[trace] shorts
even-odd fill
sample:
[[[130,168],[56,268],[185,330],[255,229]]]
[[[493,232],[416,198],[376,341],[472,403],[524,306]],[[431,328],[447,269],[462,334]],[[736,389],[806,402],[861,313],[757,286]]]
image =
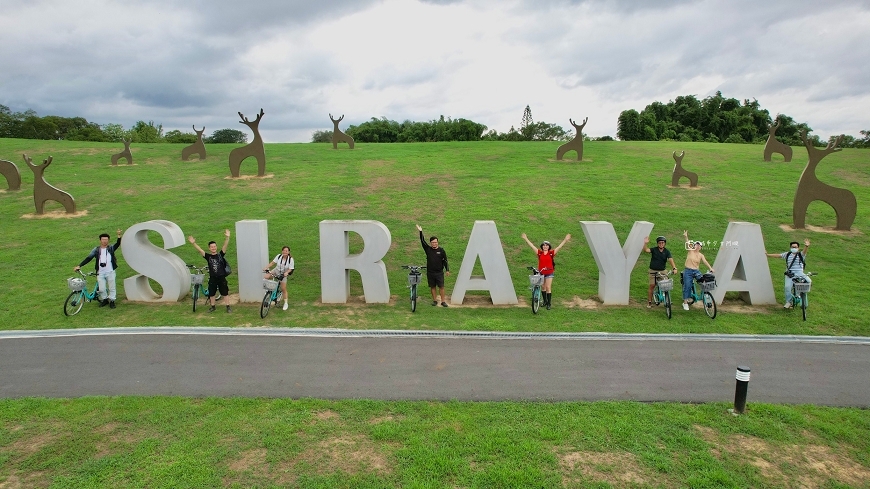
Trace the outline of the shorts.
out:
[[[547,274],[543,274],[544,279],[552,279],[555,275],[555,273],[554,272]]]
[[[427,273],[428,286],[431,288],[437,287],[444,288],[444,275],[443,271],[438,273]]]
[[[208,283],[208,288],[209,296],[215,296],[215,294],[219,289],[221,295],[225,296],[229,295],[228,283],[226,277],[214,277],[210,275]]]
[[[649,272],[649,285],[653,287],[656,283],[656,276],[659,274],[665,275],[665,270],[657,270],[649,269],[648,274]]]

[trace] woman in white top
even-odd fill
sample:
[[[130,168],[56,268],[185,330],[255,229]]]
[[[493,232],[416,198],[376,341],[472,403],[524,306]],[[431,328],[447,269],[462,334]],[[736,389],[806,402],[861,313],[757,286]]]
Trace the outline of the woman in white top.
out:
[[[268,272],[275,265],[275,275],[281,278],[280,283],[281,289],[284,299],[283,310],[288,310],[288,297],[286,284],[287,280],[285,279],[293,273],[295,266],[293,257],[290,254],[290,250],[288,246],[284,246],[279,254],[265,267],[264,272]],[[271,279],[273,275],[265,275],[265,279]]]

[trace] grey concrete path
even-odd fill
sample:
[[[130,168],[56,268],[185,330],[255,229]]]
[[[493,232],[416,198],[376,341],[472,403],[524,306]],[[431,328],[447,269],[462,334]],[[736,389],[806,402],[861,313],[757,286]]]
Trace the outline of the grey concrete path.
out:
[[[554,334],[318,330],[251,328],[124,328],[104,329],[0,332],[0,397],[12,398],[28,396],[73,397],[92,395],[144,395],[349,398],[449,400],[622,400],[700,402],[733,400],[737,365],[752,368],[748,401],[870,407],[870,338],[732,335]]]

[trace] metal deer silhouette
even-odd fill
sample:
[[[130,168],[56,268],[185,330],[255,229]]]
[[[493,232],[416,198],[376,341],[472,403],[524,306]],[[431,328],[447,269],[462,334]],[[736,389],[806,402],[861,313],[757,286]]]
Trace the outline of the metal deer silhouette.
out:
[[[203,139],[203,134],[205,130],[205,125],[201,131],[195,129],[195,125],[191,125],[197,136],[196,142],[182,149],[182,155],[181,157],[183,161],[188,161],[193,154],[198,154],[200,160],[206,160],[206,151]]]
[[[44,171],[52,163],[52,157],[50,156],[40,165],[33,165],[31,159],[25,153],[23,157],[26,163],[31,169],[35,175],[34,182],[34,199],[36,210],[36,214],[40,215],[44,214],[44,205],[46,201],[53,200],[59,202],[65,209],[68,214],[75,214],[76,210],[75,202],[73,198],[70,194],[55,187],[47,183],[44,178]]]
[[[556,158],[558,160],[562,160],[564,155],[569,151],[574,150],[577,152],[577,161],[582,161],[583,151],[583,136],[582,131],[588,121],[588,117],[584,119],[582,124],[578,126],[574,121],[569,118],[569,121],[576,130],[576,134],[574,138],[558,148]]]
[[[775,122],[769,126],[769,136],[764,147],[764,161],[770,162],[773,153],[780,153],[784,158],[784,162],[791,162],[793,151],[791,147],[779,141],[775,137],[775,132],[781,125],[778,119]]]
[[[123,157],[127,159],[128,165],[132,165],[133,161],[132,154],[130,150],[130,144],[133,140],[121,139],[125,146],[125,149],[119,153],[112,155],[111,160],[111,164],[116,167],[119,159]]]
[[[9,190],[20,190],[21,182],[21,177],[17,166],[12,162],[4,160],[0,160],[0,175],[3,175],[7,181]]]
[[[692,172],[685,170],[682,166],[682,160],[685,153],[684,151],[678,156],[674,150],[673,157],[676,163],[672,175],[672,179],[671,186],[678,187],[681,177],[685,177],[689,179],[690,187],[698,187],[698,177],[697,173]]]
[[[350,149],[354,149],[354,139],[345,133],[340,130],[338,124],[343,120],[344,116],[343,114],[338,120],[334,119],[330,112],[329,117],[334,125],[334,130],[332,136],[332,144],[334,149],[337,149],[338,142],[343,142],[348,144]]]
[[[237,178],[240,176],[240,165],[245,158],[252,157],[256,158],[258,165],[258,176],[265,176],[265,155],[264,144],[259,132],[258,126],[264,113],[262,107],[260,112],[254,121],[250,121],[240,112],[238,113],[241,119],[240,123],[244,124],[250,128],[254,134],[254,139],[248,144],[242,147],[233,149],[230,153],[229,158],[229,165],[232,177]]]
[[[819,149],[813,146],[813,141],[805,136],[807,131],[803,130],[799,133],[808,152],[809,160],[799,179],[793,206],[793,224],[795,229],[803,229],[805,225],[806,214],[809,204],[814,201],[822,201],[828,204],[834,209],[836,216],[836,230],[850,230],[857,213],[857,203],[855,195],[849,190],[831,186],[820,181],[815,174],[816,167],[824,157],[842,149],[837,147],[842,142],[843,134],[828,143],[824,149]]]

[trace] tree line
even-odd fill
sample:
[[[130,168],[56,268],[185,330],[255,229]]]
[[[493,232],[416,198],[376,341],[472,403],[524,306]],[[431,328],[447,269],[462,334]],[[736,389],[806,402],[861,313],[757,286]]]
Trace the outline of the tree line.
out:
[[[111,123],[101,125],[81,117],[40,116],[34,111],[29,109],[23,112],[12,112],[9,107],[0,104],[0,138],[8,138],[108,142],[119,142],[125,139],[138,143],[194,143],[197,138],[196,133],[174,130],[164,133],[162,125],[149,121],[138,121],[127,130],[120,124]],[[205,143],[247,143],[247,134],[235,129],[220,129],[203,138]]]
[[[724,97],[719,90],[715,95],[699,100],[693,95],[679,96],[665,104],[658,101],[649,104],[640,112],[633,109],[625,110],[620,113],[617,124],[617,136],[620,140],[647,141],[672,140],[688,142],[695,141],[726,143],[764,143],[769,136],[768,128],[773,121],[768,110],[762,109],[758,101],[745,99],[742,103],[738,99]],[[776,116],[780,124],[775,135],[778,140],[790,146],[801,146],[800,132],[804,130],[809,134],[812,130],[805,122],[798,122],[783,113]],[[870,147],[870,131],[861,130],[861,137],[846,135],[840,147]],[[820,140],[819,135],[812,135],[813,145],[822,146],[828,143]]]

